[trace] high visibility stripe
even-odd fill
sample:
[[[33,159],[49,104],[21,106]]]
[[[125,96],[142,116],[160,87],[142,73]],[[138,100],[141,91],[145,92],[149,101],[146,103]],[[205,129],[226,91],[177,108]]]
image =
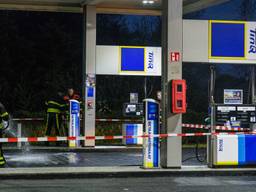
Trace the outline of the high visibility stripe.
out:
[[[0,157],[0,161],[3,160],[5,159],[2,157]]]
[[[48,104],[51,104],[56,105],[60,107],[65,106],[63,105],[53,101],[48,101],[47,105]]]
[[[56,125],[59,132],[59,123],[58,114],[56,114]]]
[[[58,109],[52,108],[48,108],[47,111],[49,113],[60,113],[60,110]]]
[[[4,165],[6,162],[4,161],[0,161],[0,165]]]
[[[5,112],[2,114],[1,115],[2,118],[8,116],[9,115],[8,112]]]

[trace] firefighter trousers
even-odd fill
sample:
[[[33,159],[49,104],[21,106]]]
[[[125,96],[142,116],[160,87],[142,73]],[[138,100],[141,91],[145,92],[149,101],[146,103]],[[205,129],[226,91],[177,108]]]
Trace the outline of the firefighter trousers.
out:
[[[55,129],[56,136],[60,136],[60,114],[58,113],[49,113],[51,112],[47,113],[46,129],[46,135],[49,136],[50,136],[52,129],[52,128],[56,128]]]
[[[0,143],[0,167],[4,166],[6,163],[6,161],[4,157],[2,147],[2,143]],[[0,138],[4,137],[3,136],[3,130],[0,130]]]

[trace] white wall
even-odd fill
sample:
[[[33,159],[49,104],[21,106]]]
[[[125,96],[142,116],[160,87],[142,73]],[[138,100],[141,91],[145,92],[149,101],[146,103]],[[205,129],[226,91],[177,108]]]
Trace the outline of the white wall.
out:
[[[205,21],[199,20],[183,20],[183,62],[209,62],[208,57],[208,22],[206,19]]]
[[[146,71],[144,72],[127,72],[121,71],[119,70],[120,66],[120,46],[97,46],[96,49],[96,74],[107,75],[136,75],[157,76],[161,76],[161,56],[162,54],[161,47],[145,47],[145,51],[146,55],[145,61]],[[149,52],[153,53],[153,69],[148,68],[149,58]]]

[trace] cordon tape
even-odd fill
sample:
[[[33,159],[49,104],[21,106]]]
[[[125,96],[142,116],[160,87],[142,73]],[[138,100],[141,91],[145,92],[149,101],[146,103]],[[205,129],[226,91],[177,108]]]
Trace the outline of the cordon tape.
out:
[[[137,122],[139,123],[143,123],[143,120],[139,119],[95,119],[96,122],[129,122],[133,123]],[[183,123],[182,126],[184,128],[201,129],[209,129],[210,127],[209,125],[197,124],[191,124]],[[231,131],[248,131],[251,129],[247,128],[232,128],[224,126],[215,126],[216,130]],[[12,120],[17,121],[42,121],[45,119],[41,118],[15,118]]]
[[[223,133],[183,133],[178,134],[174,133],[165,134],[147,135],[140,135],[114,136],[89,136],[69,137],[31,137],[11,138],[0,138],[0,143],[9,143],[28,142],[46,142],[65,141],[76,141],[95,140],[112,140],[123,139],[142,138],[158,138],[177,137],[188,137],[199,136],[228,135],[236,135],[247,134],[251,134],[255,135],[256,133],[256,132],[229,132]]]
[[[224,126],[215,126],[216,131],[217,130],[230,131],[248,131],[251,129],[249,128],[232,128]],[[182,124],[182,127],[186,128],[199,129],[210,129],[210,126],[209,125],[195,124]]]

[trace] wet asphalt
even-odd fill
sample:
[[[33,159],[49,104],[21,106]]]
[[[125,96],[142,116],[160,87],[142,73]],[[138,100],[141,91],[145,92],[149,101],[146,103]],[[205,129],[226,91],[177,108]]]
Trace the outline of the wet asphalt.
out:
[[[222,176],[220,177],[161,177],[127,178],[115,178],[79,179],[75,179],[69,178],[65,179],[31,180],[6,180],[0,181],[0,191],[7,192],[44,192],[42,191],[51,192],[55,192],[59,191],[64,192],[111,192],[121,192],[125,191],[132,192],[198,192],[223,192],[221,191],[230,192],[234,192],[238,191],[247,192],[252,192],[256,191],[256,176],[249,177],[245,176],[227,177]]]
[[[7,163],[7,167],[13,168],[22,167],[88,167],[111,166],[141,166],[143,161],[143,157],[142,150],[117,150],[119,151],[109,149],[105,151],[103,150],[99,151],[95,150],[88,151],[84,150],[75,151],[57,150],[48,149],[42,150],[38,150],[26,148],[22,150],[5,150],[4,152]],[[199,162],[196,158],[195,151],[192,147],[188,149],[183,149],[183,165],[205,165],[207,162]],[[199,160],[203,160],[205,156],[206,151],[203,149],[201,149],[199,154],[200,158]]]

